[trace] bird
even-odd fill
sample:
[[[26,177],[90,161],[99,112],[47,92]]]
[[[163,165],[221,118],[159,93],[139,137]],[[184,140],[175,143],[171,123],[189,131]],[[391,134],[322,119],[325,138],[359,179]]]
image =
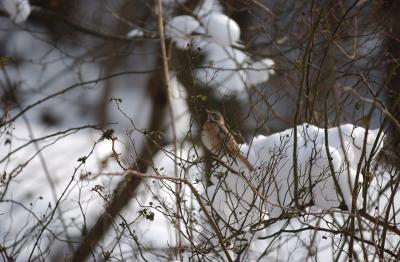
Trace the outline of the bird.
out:
[[[254,171],[254,166],[241,154],[239,146],[232,134],[226,126],[224,118],[220,112],[210,110],[206,110],[208,117],[202,127],[201,138],[204,145],[208,150],[217,155],[228,155],[235,160],[237,159],[241,161],[250,171]]]

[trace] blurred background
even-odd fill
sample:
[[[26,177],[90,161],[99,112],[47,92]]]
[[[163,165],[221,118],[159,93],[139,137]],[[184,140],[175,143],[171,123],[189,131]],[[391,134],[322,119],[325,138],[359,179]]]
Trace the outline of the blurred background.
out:
[[[213,163],[200,141],[200,129],[206,118],[206,109],[218,110],[222,113],[239,142],[249,144],[258,135],[267,136],[303,123],[325,128],[347,124],[385,131],[387,135],[381,161],[397,167],[399,151],[399,115],[398,59],[400,52],[399,3],[388,0],[366,1],[329,0],[297,1],[252,0],[163,0],[161,11],[157,1],[133,0],[98,1],[52,0],[0,0],[0,95],[1,125],[0,236],[0,251],[3,261],[37,261],[84,260],[171,261],[179,258],[175,247],[179,238],[174,231],[178,214],[171,212],[177,205],[172,198],[175,184],[166,184],[162,181],[122,175],[130,169],[140,173],[173,175],[178,172],[173,164],[182,160],[181,168],[195,181],[201,180],[208,185]],[[289,261],[322,259],[328,253],[337,260],[347,260],[348,254],[334,251],[346,249],[335,245],[337,234],[324,247],[300,244],[317,242],[310,232],[304,241],[301,236],[289,247],[279,246],[262,258]],[[399,204],[396,192],[399,182],[396,171],[379,181],[379,196]],[[380,244],[395,255],[400,252],[395,240],[388,244],[379,240]],[[293,258],[288,250],[299,249],[299,255]],[[186,260],[205,259],[197,253]],[[183,193],[189,200],[193,202],[194,195]],[[165,38],[165,55],[160,39]],[[380,207],[383,215],[389,206]],[[371,255],[372,260],[386,256]],[[393,214],[399,214],[393,203]],[[163,202],[164,206],[157,207],[157,201]],[[386,222],[396,218],[388,215]],[[380,206],[375,201],[370,208]]]

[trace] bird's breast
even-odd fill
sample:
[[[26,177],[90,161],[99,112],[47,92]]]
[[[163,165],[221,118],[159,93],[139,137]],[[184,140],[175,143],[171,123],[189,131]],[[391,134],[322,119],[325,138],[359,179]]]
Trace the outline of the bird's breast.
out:
[[[218,138],[218,134],[219,130],[218,126],[212,123],[206,122],[203,126],[201,136],[202,141],[206,148],[211,151],[214,151],[218,149],[220,142]]]

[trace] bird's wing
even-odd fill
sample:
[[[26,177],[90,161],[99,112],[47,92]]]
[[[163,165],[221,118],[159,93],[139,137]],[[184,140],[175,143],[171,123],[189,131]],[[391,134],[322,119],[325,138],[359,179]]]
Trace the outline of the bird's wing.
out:
[[[223,146],[227,148],[230,152],[228,153],[232,154],[236,154],[237,153],[239,149],[237,143],[235,139],[229,130],[224,126],[218,125],[220,132],[218,132],[218,136],[219,140],[223,143]]]
[[[231,128],[230,128],[229,124],[225,122],[225,125],[226,127],[234,138],[237,143],[241,144],[245,143],[245,139],[243,137],[240,133],[240,132],[237,131]]]

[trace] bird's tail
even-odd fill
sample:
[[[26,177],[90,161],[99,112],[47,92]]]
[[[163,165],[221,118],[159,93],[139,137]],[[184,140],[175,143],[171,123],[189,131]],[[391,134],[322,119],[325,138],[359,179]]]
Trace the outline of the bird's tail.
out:
[[[254,171],[254,167],[243,155],[239,153],[237,156],[237,157],[249,170],[250,171]]]

